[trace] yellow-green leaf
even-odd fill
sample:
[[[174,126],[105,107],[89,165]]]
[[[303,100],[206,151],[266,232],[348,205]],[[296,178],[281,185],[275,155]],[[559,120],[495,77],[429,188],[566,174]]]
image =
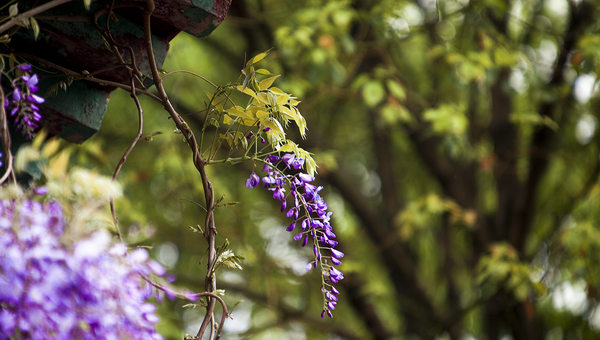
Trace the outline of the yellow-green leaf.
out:
[[[251,96],[256,99],[257,99],[256,93],[251,89],[247,87],[245,88],[244,88],[241,86],[237,86],[236,89],[239,90],[239,91]]]
[[[18,3],[15,3],[9,7],[9,17],[15,17],[18,13]]]
[[[60,139],[58,138],[53,138],[51,139],[45,143],[41,153],[44,157],[48,158],[55,154],[57,152],[60,145]]]
[[[279,76],[279,75],[262,80],[259,84],[259,87],[260,91],[264,91],[268,89]]]
[[[31,17],[30,19],[30,23],[34,33],[34,38],[36,41],[39,34],[40,30],[37,21],[36,22],[35,18]]]
[[[393,95],[401,101],[404,101],[406,98],[406,93],[403,87],[399,83],[395,81],[390,79],[391,80],[387,80],[386,85],[391,94]]]
[[[254,72],[260,75],[272,75],[271,72],[265,69],[259,69]]]
[[[385,90],[383,86],[379,81],[372,80],[365,83],[362,89],[362,96],[366,104],[370,107],[374,107],[378,104],[384,99],[385,95]]]
[[[257,55],[251,59],[247,62],[246,67],[250,66],[251,65],[256,64],[265,58],[269,53],[272,49],[272,48],[270,49]]]

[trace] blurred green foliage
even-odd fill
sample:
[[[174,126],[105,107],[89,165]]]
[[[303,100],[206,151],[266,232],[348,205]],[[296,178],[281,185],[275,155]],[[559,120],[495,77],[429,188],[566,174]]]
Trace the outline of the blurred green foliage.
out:
[[[274,85],[298,98],[306,126],[306,140],[301,139],[303,129],[287,132],[303,149],[314,153],[324,197],[333,213],[332,223],[346,257],[341,269],[346,275],[334,319],[321,320],[319,278],[303,269],[312,253],[296,244],[284,229],[289,223],[267,191],[243,187],[253,168],[251,163],[209,165],[216,196],[237,204],[217,208],[218,245],[228,239],[232,252],[245,257],[241,270],[220,268],[216,281],[230,307],[243,299],[226,322],[226,339],[473,339],[594,339],[600,337],[600,264],[599,153],[597,76],[600,72],[599,26],[594,1],[540,0],[341,1],[234,0],[226,21],[205,41],[181,33],[173,42],[163,70],[191,70],[222,86],[235,82],[250,57],[273,47],[260,66],[280,75]],[[189,149],[160,105],[143,97],[145,139],[136,146],[119,176],[124,195],[116,203],[119,222],[129,243],[152,245],[152,254],[178,276],[178,283],[198,292],[204,285],[206,244],[197,232],[204,219],[202,183],[191,161]],[[70,154],[76,163],[110,175],[137,131],[137,109],[125,91],[114,91],[100,132]],[[166,88],[173,104],[194,131],[202,131],[207,95],[215,89],[186,73],[166,77]],[[183,308],[184,301],[165,302],[161,307],[160,331],[169,339],[181,339],[184,333],[195,334],[203,315],[202,307]],[[234,102],[246,103],[247,97],[233,93]],[[213,124],[206,134],[224,133]],[[228,150],[220,150],[217,159],[225,158]]]

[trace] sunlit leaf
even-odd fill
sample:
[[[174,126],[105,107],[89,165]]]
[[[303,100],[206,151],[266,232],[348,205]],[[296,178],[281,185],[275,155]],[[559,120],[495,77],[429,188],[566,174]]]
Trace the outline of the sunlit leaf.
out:
[[[13,17],[17,16],[19,12],[18,7],[18,3],[15,3],[9,7],[9,17]]]
[[[43,148],[42,149],[41,153],[44,157],[48,158],[54,155],[58,150],[60,146],[60,139],[56,137],[52,138],[45,143]]]
[[[30,23],[34,33],[34,38],[36,41],[40,32],[40,29],[37,22],[35,18],[31,17],[30,19]]]
[[[370,107],[374,107],[378,104],[384,99],[385,95],[385,90],[383,86],[379,81],[372,80],[365,83],[362,89],[362,97],[366,104]]]
[[[406,93],[403,87],[399,83],[391,79],[386,81],[386,85],[391,94],[401,101],[404,101],[406,98]]]
[[[259,87],[260,91],[263,91],[268,89],[279,76],[279,75],[262,80],[259,84]]]
[[[272,48],[268,50],[259,54],[252,58],[247,62],[246,66],[250,66],[251,65],[256,64],[265,58],[269,53],[272,49]]]
[[[259,69],[255,71],[257,74],[262,75],[272,75],[271,72],[265,69]]]

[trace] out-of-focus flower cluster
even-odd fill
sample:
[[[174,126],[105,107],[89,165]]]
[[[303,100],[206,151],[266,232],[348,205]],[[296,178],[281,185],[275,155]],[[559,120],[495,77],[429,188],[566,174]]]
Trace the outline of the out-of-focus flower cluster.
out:
[[[302,240],[303,247],[308,244],[309,238],[313,239],[313,251],[315,259],[306,266],[306,271],[320,266],[322,274],[322,290],[324,302],[322,317],[326,314],[333,318],[332,311],[337,303],[339,292],[332,284],[338,282],[344,278],[343,273],[332,265],[340,265],[343,253],[335,249],[338,243],[330,225],[331,212],[327,211],[327,205],[319,193],[324,187],[311,184],[315,178],[308,174],[301,172],[295,175],[284,174],[277,167],[281,162],[289,169],[301,170],[304,165],[304,160],[292,154],[285,154],[281,157],[272,154],[266,158],[263,171],[268,174],[262,178],[265,188],[273,192],[273,197],[281,202],[281,211],[286,213],[286,217],[293,217],[293,222],[285,229],[290,233],[299,226],[301,230],[293,239],[297,241]],[[254,171],[245,183],[247,188],[253,188],[259,185],[260,178]],[[293,205],[288,211],[287,198],[291,195],[293,199]],[[286,194],[286,187],[289,187],[290,192]]]
[[[10,113],[10,117],[14,120],[14,124],[20,129],[22,134],[27,136],[31,139],[35,134],[35,130],[37,129],[42,118],[37,105],[44,103],[45,99],[33,93],[38,90],[37,85],[39,80],[37,74],[29,75],[32,70],[32,66],[28,64],[24,64],[16,66],[23,74],[11,81],[12,88],[12,92],[5,93],[4,102],[4,108]]]
[[[123,243],[111,246],[109,233],[100,231],[67,247],[60,241],[66,225],[61,207],[56,203],[43,204],[35,201],[26,201],[19,203],[12,201],[0,201],[0,339],[16,338],[33,339],[162,339],[153,326],[159,320],[155,313],[155,306],[145,301],[153,295],[153,289],[141,276],[153,273],[160,276],[165,274],[164,268],[154,260],[149,260],[146,249],[137,249],[129,253]]]

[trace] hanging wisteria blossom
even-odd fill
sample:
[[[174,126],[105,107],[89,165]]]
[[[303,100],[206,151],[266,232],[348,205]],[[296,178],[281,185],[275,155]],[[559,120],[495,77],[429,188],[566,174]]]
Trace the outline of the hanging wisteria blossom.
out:
[[[338,282],[344,278],[343,273],[332,265],[341,265],[340,259],[345,255],[340,251],[333,248],[339,243],[334,240],[337,236],[333,233],[330,221],[332,213],[327,211],[327,205],[319,193],[324,187],[311,184],[316,179],[308,174],[301,172],[295,175],[285,174],[276,167],[281,162],[289,169],[301,170],[304,165],[304,159],[298,158],[293,154],[285,154],[281,157],[274,155],[270,155],[264,160],[265,164],[262,170],[268,174],[262,180],[264,187],[273,192],[273,197],[281,202],[281,212],[287,211],[287,197],[292,194],[294,204],[286,213],[287,218],[293,217],[293,222],[285,229],[289,232],[294,231],[299,223],[301,232],[294,236],[295,241],[302,241],[302,247],[307,246],[310,237],[314,240],[313,249],[315,260],[307,264],[306,271],[320,266],[322,274],[322,285],[321,289],[324,299],[324,304],[321,318],[326,314],[331,317],[337,303],[339,292],[332,284]],[[254,171],[246,182],[246,188],[253,188],[258,185],[259,177]],[[290,187],[287,195],[285,186]]]
[[[32,66],[28,64],[23,64],[15,67],[24,73],[15,79],[11,83],[13,90],[11,93],[5,93],[4,108],[10,112],[10,116],[21,133],[31,139],[34,135],[42,118],[38,105],[44,103],[45,99],[33,93],[39,89],[37,85],[39,81],[37,74],[30,75],[28,72],[32,72]]]
[[[153,295],[152,287],[139,275],[164,275],[164,268],[154,260],[149,260],[146,249],[137,249],[129,253],[122,243],[110,247],[110,237],[107,233],[99,232],[66,248],[60,240],[65,228],[65,220],[60,206],[56,203],[43,204],[35,201],[25,201],[19,204],[14,202],[0,201],[0,340],[9,338],[32,339],[162,339],[153,326],[158,320],[154,305],[145,301]]]

